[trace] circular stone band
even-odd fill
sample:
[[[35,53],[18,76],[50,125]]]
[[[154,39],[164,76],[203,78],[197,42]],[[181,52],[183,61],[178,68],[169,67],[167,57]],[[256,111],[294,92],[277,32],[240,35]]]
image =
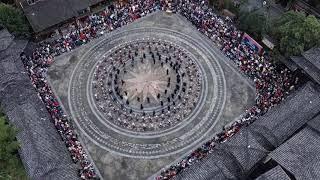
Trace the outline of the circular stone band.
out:
[[[114,53],[102,55],[106,58],[102,61],[99,61],[93,76],[91,71],[90,77],[94,76],[94,96],[90,84],[89,91],[89,97],[96,97],[91,100],[96,111],[100,111],[99,115],[109,121],[112,119],[111,123],[115,124],[116,123],[125,128],[129,126],[131,131],[139,130],[137,131],[143,133],[150,131],[160,131],[174,126],[178,123],[183,123],[185,118],[187,120],[192,113],[198,102],[200,93],[203,94],[204,92],[201,87],[202,78],[201,74],[198,70],[198,66],[196,62],[192,61],[188,56],[182,52],[180,47],[176,47],[171,44],[170,43],[171,51],[176,52],[180,55],[179,60],[168,60],[170,56],[162,56],[162,59],[156,60],[144,59],[140,60],[144,63],[137,61],[140,57],[136,55],[136,60],[131,61],[125,71],[129,71],[125,73],[120,73],[128,62],[123,60],[125,59],[122,54],[121,54],[119,59],[115,58]],[[148,98],[153,99],[158,106],[145,110],[138,110],[126,105],[123,99],[118,97],[123,95],[117,94],[115,88],[115,77],[117,77],[118,84],[125,83],[123,80],[119,80],[122,75],[130,74],[130,69],[132,67],[139,66],[138,69],[145,66],[149,69],[152,64],[159,69],[165,66],[172,66],[177,61],[181,62],[179,70],[177,69],[173,71],[180,71],[175,75],[180,77],[180,83],[173,84],[169,87],[167,87],[168,81],[159,86],[159,90],[175,88],[175,93],[173,95],[173,90],[171,89],[172,94],[168,95],[163,92],[158,93],[159,97]],[[163,77],[178,80],[171,75],[166,76],[166,72],[158,72],[154,69],[152,69],[147,76],[152,76],[153,71],[158,74],[154,77],[165,76]],[[144,44],[151,41],[150,39],[143,41],[135,41],[122,45],[126,47],[132,44]],[[129,84],[135,93],[134,89],[138,88],[134,82],[133,84]],[[147,78],[144,73],[140,74],[134,74],[142,77],[139,78]],[[146,106],[150,104],[146,102],[142,103],[140,100],[139,104]],[[115,50],[125,53],[123,48]],[[164,41],[163,40],[156,43],[163,45]],[[130,127],[132,123],[135,127]],[[178,51],[173,50],[175,47]],[[139,100],[143,98],[139,96]],[[167,125],[161,127],[162,124]],[[122,123],[120,122],[126,122],[126,124]],[[107,86],[105,86],[107,80]],[[140,127],[145,127],[144,129]]]
[[[138,28],[125,31],[112,32],[90,49],[81,57],[79,62],[73,72],[69,86],[68,99],[72,116],[81,131],[100,147],[112,152],[128,157],[145,158],[156,158],[173,154],[189,149],[203,140],[205,136],[214,126],[219,119],[225,103],[225,81],[223,72],[218,62],[205,45],[197,41],[190,36],[182,33],[166,29],[158,28]],[[98,64],[106,57],[115,50],[127,44],[138,41],[142,42],[157,41],[171,43],[178,48],[197,64],[198,69],[201,74],[201,82],[200,93],[196,107],[192,109],[191,114],[184,118],[178,123],[166,128],[141,132],[126,129],[114,123],[98,110],[92,90],[92,84],[94,73]]]

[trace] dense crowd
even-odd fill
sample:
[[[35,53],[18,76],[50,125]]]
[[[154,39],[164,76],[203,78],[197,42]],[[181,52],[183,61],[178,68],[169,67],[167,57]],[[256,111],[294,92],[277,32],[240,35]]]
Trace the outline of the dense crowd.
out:
[[[215,145],[224,142],[239,131],[241,127],[249,125],[260,116],[267,112],[272,107],[280,103],[284,98],[294,87],[297,84],[298,78],[294,78],[290,70],[284,67],[277,67],[270,63],[266,54],[260,54],[256,52],[247,44],[242,39],[243,33],[234,26],[231,19],[221,17],[215,14],[211,8],[208,8],[208,1],[187,0],[185,1],[180,1],[176,7],[178,12],[184,16],[197,27],[198,30],[204,34],[219,46],[222,52],[239,67],[240,71],[245,74],[254,81],[256,88],[256,105],[246,111],[245,113],[229,126],[223,128],[222,132],[216,134],[214,138],[207,142],[177,163],[162,171],[156,180],[170,179],[186,168],[198,161],[212,152]]]
[[[93,89],[95,102],[99,111],[107,117],[107,119],[124,128],[137,131],[152,131],[171,127],[179,123],[185,118],[189,116],[199,100],[201,83],[201,75],[197,68],[196,63],[179,47],[164,41],[148,39],[147,42],[139,41],[128,44],[114,51],[99,61],[94,74]],[[148,111],[143,109],[153,109]]]
[[[96,38],[106,33],[114,30],[127,24],[132,22],[137,19],[144,16],[157,10],[161,10],[163,6],[164,2],[157,0],[149,0],[145,1],[139,0],[131,0],[130,3],[123,4],[115,3],[108,6],[102,11],[98,13],[90,15],[84,18],[78,20],[74,23],[71,24],[66,28],[62,30],[59,30],[60,36],[49,41],[42,42],[36,51],[40,53],[50,57],[57,56],[63,53],[71,51],[77,47],[87,43],[92,39]]]
[[[198,30],[207,36],[220,47],[223,52],[233,61],[235,62],[242,72],[252,78],[257,88],[256,105],[246,111],[244,115],[231,125],[225,128],[210,141],[201,146],[191,154],[162,172],[156,179],[169,179],[175,176],[179,172],[210,153],[215,145],[225,141],[237,132],[241,127],[251,123],[258,116],[263,114],[271,107],[277,105],[293,87],[297,80],[293,78],[289,70],[285,68],[279,68],[272,65],[264,54],[258,54],[247,45],[241,41],[242,36],[242,32],[236,29],[231,20],[227,18],[223,18],[215,14],[211,8],[208,8],[208,1],[186,0],[172,4],[173,12],[177,12],[184,16],[197,27]],[[26,68],[27,69],[34,87],[38,90],[39,96],[45,104],[57,129],[71,154],[73,161],[80,164],[79,174],[82,179],[93,179],[98,178],[93,166],[89,160],[72,127],[71,122],[64,113],[46,79],[46,74],[48,66],[52,63],[54,57],[69,51],[88,42],[92,39],[118,28],[157,10],[164,10],[168,7],[164,0],[130,0],[125,4],[113,3],[104,10],[96,14],[93,14],[70,25],[65,32],[61,33],[59,38],[41,43],[31,54],[22,54],[21,57]]]
[[[74,163],[79,163],[80,167],[79,172],[79,176],[83,179],[92,179],[97,178],[97,176],[90,161],[88,160],[87,155],[79,141],[76,134],[73,129],[71,121],[67,117],[63,111],[57,99],[53,93],[45,77],[48,65],[48,62],[42,62],[37,54],[33,54],[33,57],[28,57],[24,54],[21,54],[21,57],[26,68],[29,74],[33,85],[38,91],[38,95],[40,99],[44,102],[48,111],[52,118],[52,120],[63,141],[64,141],[68,149],[71,154],[72,159]]]
[[[68,52],[83,44],[85,44],[91,40],[131,22],[139,18],[157,10],[163,7],[164,2],[160,1],[150,0],[145,1],[139,0],[132,0],[130,3],[122,5],[117,3],[112,4],[103,11],[89,16],[72,24],[66,29],[67,33],[61,33],[59,38],[42,42],[30,53],[25,53],[21,54],[21,58],[27,70],[33,85],[37,89],[39,97],[44,103],[51,116],[56,128],[61,136],[71,154],[72,160],[76,163],[80,165],[79,172],[80,179],[99,179],[83,147],[77,137],[77,135],[73,129],[71,121],[67,117],[48,83],[46,77],[47,69],[53,61],[54,57],[66,52]]]

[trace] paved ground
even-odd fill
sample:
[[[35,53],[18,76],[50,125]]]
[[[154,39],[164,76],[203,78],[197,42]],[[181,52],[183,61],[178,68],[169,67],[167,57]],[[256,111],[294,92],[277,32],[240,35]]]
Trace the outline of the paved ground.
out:
[[[191,26],[189,22],[179,15],[169,15],[163,12],[158,12],[91,42],[72,52],[56,58],[55,62],[49,70],[49,81],[54,89],[67,112],[74,121],[79,134],[85,146],[104,179],[145,179],[173,161],[189,152],[217,132],[221,130],[222,126],[231,122],[248,108],[254,104],[254,90],[252,86],[234,67],[208,39]],[[198,69],[201,73],[201,84],[199,100],[188,116],[181,118],[181,122],[169,127],[146,132],[136,131],[125,129],[113,122],[97,109],[92,91],[93,73],[99,61],[124,44],[140,41],[149,41],[153,39],[170,43],[179,48],[191,58],[197,65]]]

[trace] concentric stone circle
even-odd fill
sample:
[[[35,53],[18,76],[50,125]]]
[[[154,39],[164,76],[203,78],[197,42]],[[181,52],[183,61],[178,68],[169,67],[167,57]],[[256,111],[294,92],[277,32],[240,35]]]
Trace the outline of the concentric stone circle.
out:
[[[191,37],[183,33],[167,29],[147,27],[149,28],[135,28],[124,31],[116,31],[108,35],[85,53],[81,58],[73,72],[69,86],[68,100],[72,116],[81,131],[91,140],[104,149],[127,157],[144,158],[156,158],[173,154],[189,149],[203,140],[204,136],[212,129],[219,118],[225,102],[225,81],[223,72],[218,62],[208,48]],[[171,46],[177,48],[185,59],[181,64],[182,68],[178,69],[163,68],[158,71],[171,78],[170,83],[180,86],[179,88],[167,89],[168,92],[176,91],[169,102],[164,103],[162,107],[157,101],[157,97],[149,100],[144,99],[143,108],[137,105],[142,102],[143,96],[128,103],[123,98],[126,87],[120,85],[127,77],[123,70],[130,71],[130,63],[120,64],[116,66],[107,66],[110,59],[118,51],[123,51],[125,46],[133,51],[131,46],[139,43],[147,49],[149,43],[158,43],[162,46]],[[123,125],[125,117],[122,113],[130,114],[130,109],[133,114],[143,115],[149,119],[140,123],[153,122],[153,114],[162,115],[164,108],[166,113],[181,104],[180,112],[170,114],[178,114],[182,116],[178,121],[173,122],[168,126],[157,128],[134,128]],[[133,82],[141,83],[149,87],[153,86],[158,87],[159,77],[150,75],[150,79],[138,74]],[[118,108],[117,113],[105,112],[101,106],[101,102],[105,103],[110,97],[106,107]],[[189,101],[183,105],[181,100],[177,99],[179,94],[181,99],[188,95],[194,98],[188,98],[194,101],[191,107]],[[193,73],[187,74],[185,66],[187,62],[194,64]],[[195,81],[189,93],[188,89],[191,75]],[[156,122],[166,122],[173,118],[169,116]],[[116,114],[120,115],[120,121],[109,118]],[[161,62],[154,63],[152,59],[146,58],[143,63],[152,63],[156,64]],[[163,56],[159,59],[164,62],[165,53],[158,51]],[[182,113],[186,106],[191,112]],[[187,84],[183,93],[182,91],[183,83]],[[181,79],[177,83],[177,74]],[[173,106],[172,102],[173,99],[177,100]],[[145,66],[141,63],[135,67]],[[111,71],[115,72],[111,75],[107,74]],[[161,95],[165,95],[162,87]],[[103,73],[106,78],[100,78]],[[186,80],[181,78],[183,73]],[[147,69],[153,66],[146,65]],[[115,73],[118,77],[115,82]],[[169,69],[169,73],[164,72]]]
[[[129,130],[141,132],[151,131],[155,131],[174,126],[189,116],[198,103],[201,90],[202,79],[201,74],[198,70],[198,65],[183,52],[182,48],[165,41],[147,39],[124,44],[105,55],[103,60],[98,62],[93,76],[93,92],[89,92],[91,97],[93,93],[95,105],[104,118],[121,127]]]

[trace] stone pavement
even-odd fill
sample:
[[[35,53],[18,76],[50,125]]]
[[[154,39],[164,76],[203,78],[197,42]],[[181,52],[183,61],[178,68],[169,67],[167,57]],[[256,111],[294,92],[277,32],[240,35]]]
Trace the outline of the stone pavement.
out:
[[[247,79],[238,72],[234,66],[220,51],[214,44],[201,34],[182,16],[163,12],[156,12],[91,42],[71,52],[58,57],[50,68],[48,74],[50,83],[69,115],[74,121],[77,129],[86,148],[103,178],[108,179],[145,179],[181,156],[191,151],[211,137],[225,125],[231,122],[253,104],[255,95],[254,88]],[[197,69],[201,74],[200,80],[201,84],[199,98],[195,106],[185,118],[181,118],[180,122],[169,127],[144,132],[129,130],[113,122],[97,109],[92,86],[96,67],[103,59],[123,45],[142,41],[157,41],[166,42],[180,48],[191,60],[197,64]]]

